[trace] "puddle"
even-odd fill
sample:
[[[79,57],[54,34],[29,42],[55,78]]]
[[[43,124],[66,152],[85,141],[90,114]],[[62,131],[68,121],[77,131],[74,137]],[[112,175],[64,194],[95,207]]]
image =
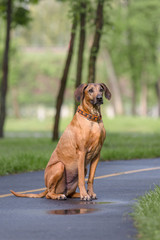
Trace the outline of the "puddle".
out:
[[[61,209],[57,210],[53,210],[47,211],[48,214],[61,215],[71,215],[82,214],[86,214],[94,212],[95,212],[99,209],[89,208],[90,209],[83,208],[79,208],[81,209],[64,209],[66,210]]]
[[[71,215],[86,214],[95,212],[101,209],[93,208],[76,208],[74,209],[63,209],[51,210],[47,211],[47,214],[60,215]],[[79,205],[79,204],[82,205],[101,205],[112,204],[116,202],[99,201],[77,201],[79,202],[74,202],[74,204]]]

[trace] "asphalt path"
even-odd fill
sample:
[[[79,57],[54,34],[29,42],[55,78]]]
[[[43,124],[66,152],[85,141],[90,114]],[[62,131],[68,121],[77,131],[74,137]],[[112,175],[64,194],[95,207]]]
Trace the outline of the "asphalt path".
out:
[[[137,233],[133,225],[133,221],[129,214],[132,212],[132,207],[137,198],[142,195],[147,191],[154,188],[155,184],[160,184],[160,158],[158,159],[137,160],[125,161],[101,162],[98,164],[94,186],[98,199],[90,202],[85,202],[78,199],[56,200],[44,199],[19,198],[8,195],[10,189],[17,191],[38,190],[36,189],[44,188],[43,171],[19,174],[0,177],[0,240],[26,240],[30,239],[35,240],[47,239],[58,240],[66,239],[83,240],[87,239],[100,240],[130,240],[135,239]]]

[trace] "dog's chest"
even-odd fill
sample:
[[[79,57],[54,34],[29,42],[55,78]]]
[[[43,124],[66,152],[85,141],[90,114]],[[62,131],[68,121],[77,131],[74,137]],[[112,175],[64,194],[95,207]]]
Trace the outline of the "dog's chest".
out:
[[[86,142],[86,151],[87,149],[86,158],[86,164],[87,164],[95,158],[99,154],[103,144],[105,137],[105,130],[103,126],[103,124],[93,124],[93,125],[90,129],[89,133],[89,137]]]

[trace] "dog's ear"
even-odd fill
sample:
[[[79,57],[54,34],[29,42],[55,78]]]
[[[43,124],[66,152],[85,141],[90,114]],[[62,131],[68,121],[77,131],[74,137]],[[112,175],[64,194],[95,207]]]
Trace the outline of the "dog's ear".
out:
[[[84,91],[87,87],[89,85],[85,84],[80,84],[82,85],[78,85],[80,86],[75,90],[74,95],[77,102],[80,102],[83,97],[84,93]]]
[[[111,93],[107,87],[104,83],[101,83],[100,86],[104,89],[105,95],[105,96],[109,101],[111,98]]]

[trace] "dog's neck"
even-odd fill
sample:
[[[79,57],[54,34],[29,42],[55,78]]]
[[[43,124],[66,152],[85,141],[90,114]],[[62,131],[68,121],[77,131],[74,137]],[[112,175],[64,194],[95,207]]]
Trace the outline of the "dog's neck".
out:
[[[88,113],[91,114],[99,116],[101,116],[100,105],[94,106],[90,103],[86,102],[84,98],[81,104],[81,106],[82,110],[83,110]]]

